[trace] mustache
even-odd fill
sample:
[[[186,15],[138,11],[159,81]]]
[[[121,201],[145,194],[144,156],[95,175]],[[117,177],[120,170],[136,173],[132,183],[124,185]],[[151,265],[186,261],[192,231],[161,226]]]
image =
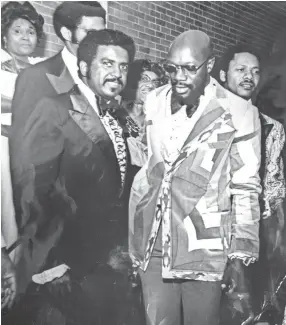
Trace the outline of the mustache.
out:
[[[239,84],[242,85],[246,83],[251,85],[253,88],[255,86],[253,81],[248,79],[245,80]]]
[[[122,86],[123,86],[123,82],[122,82],[121,78],[107,78],[106,80],[105,78],[104,84],[106,84],[108,82],[117,82]]]
[[[175,80],[171,80],[171,85],[174,86],[179,86],[188,87],[189,89],[193,89],[193,85],[180,82],[180,81]]]

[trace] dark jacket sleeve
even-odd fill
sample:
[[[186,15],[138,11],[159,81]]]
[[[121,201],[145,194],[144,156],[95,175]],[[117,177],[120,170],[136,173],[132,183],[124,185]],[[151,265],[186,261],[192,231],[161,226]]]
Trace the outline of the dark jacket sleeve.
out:
[[[62,131],[60,116],[58,113],[57,104],[51,99],[44,99],[39,102],[26,123],[23,131],[22,146],[17,153],[15,158],[18,162],[17,172],[15,174],[14,181],[16,196],[21,212],[21,225],[33,224],[36,232],[34,236],[44,236],[43,231],[47,231],[50,220],[61,215],[59,211],[59,206],[64,196],[60,183],[60,167],[61,159],[64,149],[64,137]]]
[[[53,95],[51,87],[45,80],[46,76],[43,68],[34,66],[36,67],[31,67],[24,70],[20,73],[16,81],[14,96],[12,102],[12,126],[9,138],[10,159],[12,179],[12,183],[14,186],[14,175],[17,171],[20,162],[18,158],[18,155],[23,145],[23,136],[24,128],[33,112],[38,102],[44,97]]]

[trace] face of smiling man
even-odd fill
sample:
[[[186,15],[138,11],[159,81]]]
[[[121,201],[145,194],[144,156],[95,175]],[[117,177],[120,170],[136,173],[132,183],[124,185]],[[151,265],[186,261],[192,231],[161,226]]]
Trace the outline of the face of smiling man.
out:
[[[236,53],[231,61],[230,60],[229,67],[227,73],[223,71],[220,72],[220,78],[223,83],[227,89],[239,96],[246,99],[250,99],[259,82],[260,76],[260,71],[259,62],[256,56],[250,53],[244,52],[246,53]]]
[[[82,74],[87,76],[86,81],[88,85],[93,91],[97,95],[101,97],[107,98],[112,98],[117,96],[124,88],[126,84],[127,78],[129,58],[127,51],[119,46],[107,45],[100,45],[97,50],[97,53],[91,64],[91,65],[87,72],[82,69],[87,67],[81,65],[81,70]]]

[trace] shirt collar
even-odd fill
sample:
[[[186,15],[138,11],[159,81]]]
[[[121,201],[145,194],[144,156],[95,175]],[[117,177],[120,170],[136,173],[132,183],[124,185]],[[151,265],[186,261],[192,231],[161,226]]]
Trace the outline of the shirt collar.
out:
[[[78,83],[77,83],[81,93],[84,95],[90,104],[94,109],[97,114],[99,115],[99,113],[95,96],[94,92],[81,80],[79,79]]]
[[[64,47],[61,54],[62,56],[62,58],[70,73],[75,83],[78,84],[78,82],[80,79],[78,75],[77,57],[70,52],[68,50],[66,47]]]
[[[204,92],[201,97],[202,98],[208,98],[208,99],[214,95],[216,87],[216,80],[210,76],[210,78],[209,82],[206,87],[205,86]]]

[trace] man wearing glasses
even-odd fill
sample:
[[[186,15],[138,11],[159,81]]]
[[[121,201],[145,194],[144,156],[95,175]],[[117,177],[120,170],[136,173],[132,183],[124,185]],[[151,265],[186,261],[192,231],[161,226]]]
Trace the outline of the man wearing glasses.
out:
[[[247,284],[247,266],[257,259],[259,247],[258,231],[259,213],[258,196],[261,190],[258,171],[260,164],[260,123],[257,109],[242,99],[223,88],[209,75],[214,64],[211,39],[201,31],[190,30],[178,36],[170,47],[165,67],[170,76],[171,85],[165,85],[155,90],[148,95],[145,103],[148,147],[148,162],[136,175],[133,185],[129,204],[130,230],[130,254],[134,263],[138,268],[142,283],[146,314],[147,324],[160,325],[180,324],[182,310],[185,325],[201,325],[218,324],[220,299],[222,290],[226,291],[230,299],[241,313],[241,318],[247,324],[251,319],[250,297]]]

